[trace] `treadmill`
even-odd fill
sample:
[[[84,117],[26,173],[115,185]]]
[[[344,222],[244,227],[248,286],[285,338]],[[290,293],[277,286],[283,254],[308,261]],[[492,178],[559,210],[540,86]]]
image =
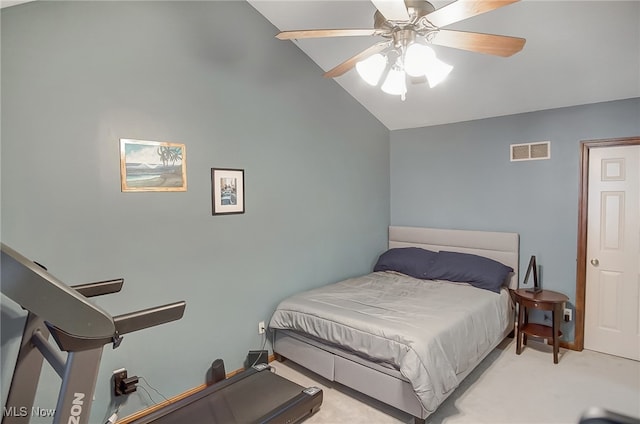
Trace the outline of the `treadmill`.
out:
[[[268,364],[259,364],[227,379],[218,382],[190,396],[131,422],[130,424],[182,424],[186,423],[195,424],[203,423],[220,424],[234,423],[243,424],[261,424],[265,423],[282,424],[291,424],[300,422],[317,412],[322,404],[323,396],[322,390],[316,387],[305,388],[274,373]]]
[[[181,301],[115,316],[111,315],[87,298],[119,292],[124,284],[123,279],[94,282],[70,287],[49,273],[46,268],[28,259],[2,242],[1,251],[2,293],[28,311],[19,351],[2,418],[2,424],[29,424],[43,362],[45,358],[62,380],[53,420],[53,424],[88,424],[100,362],[104,346],[110,344],[116,349],[124,339],[122,335],[181,319],[186,306],[185,302]],[[51,335],[55,341],[58,348],[48,341]]]
[[[90,413],[103,347],[111,343],[114,349],[118,347],[126,334],[181,319],[187,304],[181,301],[115,316],[89,301],[90,297],[115,293],[121,290],[124,280],[120,279],[68,286],[49,273],[45,268],[2,243],[1,250],[2,293],[28,311],[19,352],[2,418],[2,424],[28,424],[31,414],[21,412],[32,410],[43,362],[45,358],[62,379],[53,424],[89,424]],[[317,387],[304,388],[273,373],[267,364],[259,364],[228,379],[220,381],[200,391],[137,420],[136,423],[281,423],[286,424],[298,422],[317,411],[322,403],[322,391]],[[56,341],[57,348],[48,341],[50,335]]]

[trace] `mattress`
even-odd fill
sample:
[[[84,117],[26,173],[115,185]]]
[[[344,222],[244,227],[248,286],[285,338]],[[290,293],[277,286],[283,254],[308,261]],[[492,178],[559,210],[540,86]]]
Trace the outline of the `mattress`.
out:
[[[469,371],[503,336],[513,318],[513,305],[507,289],[497,293],[460,283],[417,279],[394,272],[376,272],[294,295],[281,302],[271,318],[270,328],[292,330],[340,348],[366,359],[394,368],[409,382],[425,410],[433,412]]]

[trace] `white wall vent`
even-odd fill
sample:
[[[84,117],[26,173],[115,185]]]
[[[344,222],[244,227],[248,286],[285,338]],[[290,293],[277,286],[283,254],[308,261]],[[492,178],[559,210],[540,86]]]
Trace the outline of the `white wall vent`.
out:
[[[545,141],[543,142],[539,142],[519,144],[514,144],[510,145],[510,153],[511,161],[520,161],[535,160],[550,159],[550,141]]]

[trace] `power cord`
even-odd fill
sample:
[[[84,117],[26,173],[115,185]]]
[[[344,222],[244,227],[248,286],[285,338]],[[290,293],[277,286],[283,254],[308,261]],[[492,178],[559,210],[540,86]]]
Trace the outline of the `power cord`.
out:
[[[263,338],[264,340],[261,348],[260,351],[264,351],[267,341],[266,330],[264,334],[263,332]],[[252,367],[256,365],[260,359],[261,354],[260,356],[259,354],[258,356],[254,362],[251,366]],[[267,361],[268,363],[268,359],[267,357]]]
[[[105,423],[106,424],[115,424],[118,418],[118,414],[120,406],[119,403],[116,407],[116,408],[112,415],[109,417]]]
[[[113,413],[108,419],[105,424],[115,424],[118,418],[118,417],[117,413]]]
[[[138,377],[141,381],[163,398],[165,402],[170,403],[169,399],[166,397],[158,390],[153,386],[143,377]],[[142,385],[138,385],[137,387],[141,389],[146,393],[148,397],[150,402],[155,405],[159,404],[152,396],[150,392]]]
[[[121,405],[122,404],[118,403],[115,408],[115,410],[111,416],[106,420],[105,424],[114,424],[117,422],[119,410]],[[164,401],[169,402],[169,399],[165,397],[162,393],[153,386],[143,377],[137,377],[142,381],[151,389],[154,391],[164,399]],[[150,401],[154,404],[159,403],[155,401],[148,390],[142,385],[138,385],[138,387],[145,391]]]
[[[146,393],[149,398],[150,402],[155,405],[157,403],[152,397],[150,393],[146,388],[142,386],[137,386],[141,389]]]
[[[145,384],[159,395],[167,402],[169,402],[169,399],[166,397],[158,390],[153,386],[143,377],[139,377],[141,380],[145,382]],[[149,393],[148,390],[147,393]],[[143,388],[144,390],[144,387]],[[151,396],[150,397],[151,399]]]
[[[113,424],[117,421],[120,408],[122,405],[124,400],[120,398],[114,398],[110,403],[107,410],[104,419],[106,424]],[[111,414],[107,419],[106,414]]]

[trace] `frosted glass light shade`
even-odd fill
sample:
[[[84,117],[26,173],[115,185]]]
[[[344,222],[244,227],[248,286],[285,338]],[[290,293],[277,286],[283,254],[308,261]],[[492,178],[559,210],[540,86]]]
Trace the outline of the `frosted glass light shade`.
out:
[[[407,90],[406,83],[406,75],[404,71],[397,69],[391,69],[388,74],[387,77],[381,87],[381,90],[387,94],[404,96]]]
[[[418,77],[426,74],[430,65],[433,60],[437,60],[433,49],[423,44],[417,43],[415,42],[409,45],[405,53],[404,62],[404,69],[407,74],[413,77]]]
[[[445,63],[438,59],[434,56],[433,60],[430,63],[427,72],[425,73],[430,87],[433,88],[445,79],[453,69],[453,66]]]
[[[387,58],[381,54],[377,53],[360,62],[356,63],[356,69],[358,73],[365,82],[373,86],[377,85],[387,65]]]

